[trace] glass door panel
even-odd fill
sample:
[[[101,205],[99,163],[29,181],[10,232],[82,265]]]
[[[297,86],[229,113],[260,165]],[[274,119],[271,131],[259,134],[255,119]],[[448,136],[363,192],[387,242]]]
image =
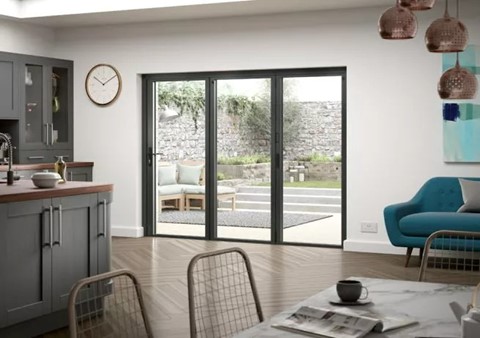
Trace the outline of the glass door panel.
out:
[[[271,235],[271,163],[270,159],[271,115],[271,80],[267,78],[253,79],[234,79],[217,81],[217,198],[217,234],[218,238],[270,241]]]
[[[68,98],[69,74],[67,68],[53,67],[52,72],[52,139],[51,137],[52,144],[61,143],[67,143],[69,140],[69,122],[68,120],[69,116],[68,112],[69,106]]]
[[[205,81],[159,81],[154,83],[154,145],[153,154],[155,170],[156,202],[156,228],[154,234],[169,235],[201,237],[205,237],[205,92]]]
[[[47,132],[48,125],[44,124],[43,107],[43,67],[39,65],[26,65],[25,70],[25,108],[26,112],[25,117],[25,141],[27,144],[38,143],[42,143],[44,140],[44,136]]]
[[[283,78],[283,160],[284,181],[283,188],[283,242],[341,245],[342,238],[341,221],[341,167],[342,133],[342,76],[309,77]]]

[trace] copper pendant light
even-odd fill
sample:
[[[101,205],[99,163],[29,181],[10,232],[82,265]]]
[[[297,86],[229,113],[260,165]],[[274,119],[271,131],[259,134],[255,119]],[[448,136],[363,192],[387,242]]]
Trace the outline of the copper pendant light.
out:
[[[403,7],[409,8],[410,10],[415,11],[427,10],[432,9],[435,4],[436,0],[400,0],[400,5]]]
[[[417,19],[410,9],[400,6],[400,0],[398,0],[395,6],[388,9],[383,13],[379,20],[378,24],[380,36],[384,39],[391,39],[395,40],[410,39],[415,37],[417,30]]]
[[[468,40],[468,32],[466,26],[458,20],[458,0],[457,1],[457,18],[450,17],[448,10],[448,0],[446,0],[446,4],[444,17],[436,20],[428,27],[425,37],[425,41],[427,48],[430,52],[443,53],[460,52],[465,50]]]
[[[460,66],[458,55],[458,52],[457,55],[456,66],[448,70],[442,75],[438,85],[438,93],[442,99],[474,99],[478,89],[478,82],[474,74],[473,74],[467,69]]]

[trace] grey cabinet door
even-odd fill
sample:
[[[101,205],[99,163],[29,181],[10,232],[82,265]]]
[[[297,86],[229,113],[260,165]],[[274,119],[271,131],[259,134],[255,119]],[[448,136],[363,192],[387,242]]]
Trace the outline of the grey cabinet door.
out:
[[[92,243],[96,243],[97,237],[96,231],[97,227],[97,194],[86,194],[52,199],[52,203],[54,211],[53,241],[52,258],[52,311],[55,311],[66,308],[70,289],[75,282],[82,278],[97,274],[97,246]]]
[[[0,204],[0,264],[1,268],[0,283],[0,327],[4,327],[46,314],[51,312],[51,250],[49,245],[52,234],[50,224],[50,199],[23,202],[7,203]]]
[[[18,85],[19,63],[14,55],[7,53],[0,53],[0,119],[19,119],[18,94],[19,90]]]
[[[111,214],[112,192],[106,192],[104,193],[99,193],[98,196],[98,222],[97,220],[98,228],[97,233],[98,263],[98,273],[106,272],[111,270]]]
[[[67,166],[67,180],[70,181],[92,181],[92,167],[75,167],[71,168]]]

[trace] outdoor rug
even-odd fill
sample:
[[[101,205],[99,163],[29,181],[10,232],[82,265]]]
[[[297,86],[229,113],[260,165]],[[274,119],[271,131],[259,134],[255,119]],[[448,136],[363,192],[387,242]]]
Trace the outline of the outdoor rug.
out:
[[[255,228],[270,228],[270,212],[238,211],[218,211],[218,226],[252,227]],[[167,211],[163,210],[159,215],[157,221],[163,223],[197,224],[201,225],[205,225],[205,211],[181,211],[171,210]],[[287,228],[314,221],[326,218],[333,216],[331,215],[303,214],[293,213],[284,213],[283,228]]]

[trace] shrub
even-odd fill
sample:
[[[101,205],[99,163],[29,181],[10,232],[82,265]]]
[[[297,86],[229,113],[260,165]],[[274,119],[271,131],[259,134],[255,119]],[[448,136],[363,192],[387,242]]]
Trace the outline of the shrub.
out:
[[[231,157],[220,157],[218,160],[218,164],[227,165],[243,165],[248,164],[265,163],[269,163],[270,161],[270,157],[266,155],[262,155],[256,154],[254,155],[250,155]]]
[[[316,163],[321,163],[332,162],[332,158],[326,155],[319,154],[315,152],[313,153],[305,156],[299,157],[295,160],[300,161],[302,161]]]

